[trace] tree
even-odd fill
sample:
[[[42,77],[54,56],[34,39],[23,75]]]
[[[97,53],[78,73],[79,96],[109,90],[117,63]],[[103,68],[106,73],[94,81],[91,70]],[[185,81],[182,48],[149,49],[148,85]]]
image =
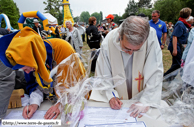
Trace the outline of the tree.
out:
[[[97,12],[95,12],[90,15],[93,16],[96,18],[97,24],[99,24],[101,20],[101,14]]]
[[[151,0],[139,0],[138,4],[137,2],[138,8],[151,8],[152,7]]]
[[[125,19],[126,18],[131,15],[136,15],[134,14],[138,13],[138,8],[139,10],[138,4],[133,0],[129,0],[129,4],[127,4],[127,9],[126,7],[125,12],[122,17]]]
[[[74,22],[79,22],[80,17],[78,16],[77,16],[73,18]]]
[[[125,12],[122,16],[123,19],[127,19],[125,18],[129,17],[129,13],[127,12]]]
[[[193,0],[182,0],[180,1],[186,5],[183,7],[188,7],[192,9],[194,8],[194,4]],[[194,16],[194,13],[192,13],[192,16]],[[193,9],[192,12],[194,11]]]
[[[118,24],[120,24],[120,20],[123,18],[120,16],[118,16],[117,13],[114,17],[114,22]]]
[[[100,11],[101,19],[100,18],[101,22],[103,19],[103,15],[102,11]]]
[[[90,17],[90,15],[88,11],[83,11],[80,16],[80,21],[88,23],[88,21]]]
[[[15,5],[18,16],[19,18],[20,16],[19,8],[18,8],[16,3],[14,1],[14,5]]]
[[[18,29],[18,21],[20,16],[19,15],[19,10],[13,0],[0,0],[0,13],[3,13],[7,15],[10,21],[12,27],[16,29]],[[5,27],[5,25],[3,22],[2,27]]]
[[[46,13],[50,13],[52,15],[56,18],[57,18],[58,22],[58,24],[62,24],[63,17],[62,14],[63,14],[62,11],[61,0],[47,0],[42,3],[46,5],[46,8],[44,9]]]
[[[63,9],[60,9],[58,15],[57,14],[58,20],[58,24],[63,24]]]
[[[154,6],[154,10],[159,10],[160,12],[160,18],[161,20],[176,23],[179,17],[179,13],[181,9],[185,7],[185,3],[180,0],[159,0],[155,2]],[[172,6],[169,6],[170,5]]]
[[[149,9],[150,8],[140,8],[139,10],[139,14],[142,13],[146,15],[148,17],[150,18],[148,19],[151,19],[151,15],[153,10],[153,8]]]

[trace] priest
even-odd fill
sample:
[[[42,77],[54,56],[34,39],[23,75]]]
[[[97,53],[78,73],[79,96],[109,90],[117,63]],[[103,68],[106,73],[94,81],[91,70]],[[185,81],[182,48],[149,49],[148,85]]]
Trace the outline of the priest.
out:
[[[110,89],[102,91],[93,90],[90,97],[90,100],[109,102],[111,108],[116,109],[120,109],[123,103],[118,99],[121,98],[127,100],[132,98],[141,92],[138,102],[138,104],[132,105],[129,110],[132,111],[131,116],[136,117],[138,116],[141,117],[141,113],[148,111],[150,105],[151,106],[160,104],[162,88],[163,70],[162,56],[162,52],[157,38],[156,31],[149,25],[149,21],[144,18],[136,16],[131,16],[124,20],[124,21],[120,27],[111,31],[106,37],[101,46],[101,51],[97,61],[95,76],[104,76],[113,77],[119,75],[127,80],[123,84],[118,86],[114,86],[114,82],[103,85],[108,85],[115,89]],[[145,104],[149,105],[143,108],[141,107]]]

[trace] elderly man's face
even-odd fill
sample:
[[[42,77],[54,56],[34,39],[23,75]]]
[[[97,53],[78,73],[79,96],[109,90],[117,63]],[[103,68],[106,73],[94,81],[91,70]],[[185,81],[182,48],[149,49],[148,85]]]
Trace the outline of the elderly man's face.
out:
[[[124,40],[120,40],[120,44],[122,51],[125,51],[123,52],[130,54],[128,55],[132,55],[134,53],[132,52],[139,51],[140,51],[140,49],[144,43],[143,44],[143,41],[141,45],[133,45],[129,43],[131,42],[128,42],[124,34],[123,39]]]
[[[153,22],[157,22],[160,16],[158,13],[152,13],[152,18]]]
[[[37,28],[39,24],[40,23],[34,23]]]
[[[71,24],[68,22],[67,21],[66,26],[68,29],[71,27]]]

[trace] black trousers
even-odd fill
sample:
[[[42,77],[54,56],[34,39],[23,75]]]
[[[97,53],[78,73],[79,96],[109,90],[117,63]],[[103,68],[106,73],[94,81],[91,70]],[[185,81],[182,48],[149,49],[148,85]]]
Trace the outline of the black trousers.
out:
[[[82,34],[82,41],[85,42],[85,34]]]
[[[164,72],[164,76],[165,76],[170,73],[174,71],[179,68],[180,68],[182,55],[181,51],[177,51],[177,55],[175,56],[172,55],[172,51],[171,53],[172,57],[172,64],[170,69],[165,73]]]

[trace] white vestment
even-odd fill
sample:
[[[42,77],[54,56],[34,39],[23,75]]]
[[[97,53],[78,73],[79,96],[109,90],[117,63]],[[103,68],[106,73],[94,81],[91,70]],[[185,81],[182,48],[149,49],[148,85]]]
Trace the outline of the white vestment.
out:
[[[133,98],[137,94],[142,90],[143,91],[139,100],[140,102],[145,103],[155,104],[159,104],[161,99],[162,85],[163,73],[162,52],[157,39],[156,31],[150,26],[150,30],[148,38],[138,52],[134,52],[131,56],[121,50],[119,38],[119,28],[115,29],[108,34],[103,42],[102,41],[101,49],[96,65],[96,76],[104,76],[113,77],[117,75],[121,75],[122,77],[126,78],[126,82],[120,86],[116,86],[116,88],[102,91],[93,90],[90,97],[91,100],[108,102],[113,96],[112,92],[114,92],[117,97],[123,97],[124,100],[128,99],[128,93],[127,88],[131,87],[132,93],[131,93]],[[106,85],[113,86],[115,83],[105,84]]]

